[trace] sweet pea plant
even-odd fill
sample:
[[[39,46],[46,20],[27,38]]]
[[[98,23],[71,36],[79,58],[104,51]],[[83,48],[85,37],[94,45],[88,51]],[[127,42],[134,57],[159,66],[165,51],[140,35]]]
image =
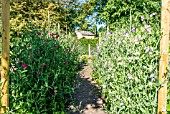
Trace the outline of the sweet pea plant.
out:
[[[77,73],[78,69],[77,64],[78,66],[78,59],[79,53],[77,45],[74,39],[67,37],[63,35],[60,36],[52,33],[48,33],[46,29],[40,30],[39,28],[38,30],[26,31],[22,36],[22,38],[15,38],[11,40],[10,68],[11,68],[9,73],[10,81],[9,87],[10,93],[10,102],[9,113],[62,113],[66,112],[68,107],[72,102],[72,94],[74,91],[74,85],[75,77]]]
[[[110,113],[115,114],[121,113],[122,114],[157,114],[157,93],[160,86],[158,81],[159,61],[160,54],[159,53],[160,37],[161,39],[160,28],[160,23],[149,23],[145,16],[141,16],[141,23],[133,23],[131,31],[124,26],[122,28],[110,33],[108,38],[104,38],[99,46],[98,53],[93,63],[93,77],[99,84],[102,89],[102,93],[106,100],[106,107]],[[152,16],[157,14],[153,14],[149,17],[152,19]],[[163,106],[163,110],[167,109]]]

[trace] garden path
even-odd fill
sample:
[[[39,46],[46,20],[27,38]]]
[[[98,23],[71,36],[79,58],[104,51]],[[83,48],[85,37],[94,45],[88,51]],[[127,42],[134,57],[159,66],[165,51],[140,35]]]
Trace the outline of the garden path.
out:
[[[89,60],[89,65],[83,66],[83,69],[78,73],[80,74],[77,78],[77,86],[78,86],[75,90],[75,94],[73,96],[74,99],[76,104],[77,108],[74,108],[70,114],[108,114],[104,111],[103,106],[104,108],[104,103],[99,92],[100,90],[96,82],[93,80],[91,75],[92,69],[90,66],[91,60]]]

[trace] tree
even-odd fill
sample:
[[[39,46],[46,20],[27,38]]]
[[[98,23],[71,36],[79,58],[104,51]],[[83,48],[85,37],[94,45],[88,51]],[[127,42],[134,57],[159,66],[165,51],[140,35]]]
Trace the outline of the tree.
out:
[[[51,23],[50,25],[59,23],[61,27],[64,31],[74,31],[76,27],[80,26],[85,25],[85,19],[89,12],[88,7],[89,9],[89,5],[85,2],[86,3],[81,3],[81,1],[75,0],[37,0],[39,1],[33,0],[15,0],[11,2],[12,6],[11,4],[11,29],[15,35],[16,36],[18,36],[18,34],[22,33],[23,30],[28,30],[32,29],[26,24],[34,25],[42,27],[44,27],[48,25],[48,12],[50,13],[50,17]]]

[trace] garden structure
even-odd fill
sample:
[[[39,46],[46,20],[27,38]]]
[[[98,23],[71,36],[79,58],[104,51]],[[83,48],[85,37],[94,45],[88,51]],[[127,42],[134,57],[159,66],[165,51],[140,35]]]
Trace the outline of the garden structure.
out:
[[[170,0],[162,0],[162,6],[161,19],[162,37],[160,43],[160,54],[159,73],[159,81],[161,85],[158,91],[158,113],[161,114],[166,114],[167,96],[167,79],[166,75],[168,71],[167,69],[168,65],[168,53],[169,43],[170,19]],[[10,0],[2,0],[2,53],[1,64],[2,68],[1,77],[1,113],[5,113],[7,109],[9,106],[9,87],[8,89],[9,78],[10,78],[8,74],[9,69],[9,65],[10,39]]]

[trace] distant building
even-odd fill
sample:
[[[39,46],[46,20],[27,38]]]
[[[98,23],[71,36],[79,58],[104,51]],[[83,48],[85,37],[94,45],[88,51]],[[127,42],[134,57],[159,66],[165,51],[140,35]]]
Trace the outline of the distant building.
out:
[[[78,39],[85,38],[89,39],[93,39],[95,36],[92,32],[88,31],[86,31],[76,30],[75,32]]]

